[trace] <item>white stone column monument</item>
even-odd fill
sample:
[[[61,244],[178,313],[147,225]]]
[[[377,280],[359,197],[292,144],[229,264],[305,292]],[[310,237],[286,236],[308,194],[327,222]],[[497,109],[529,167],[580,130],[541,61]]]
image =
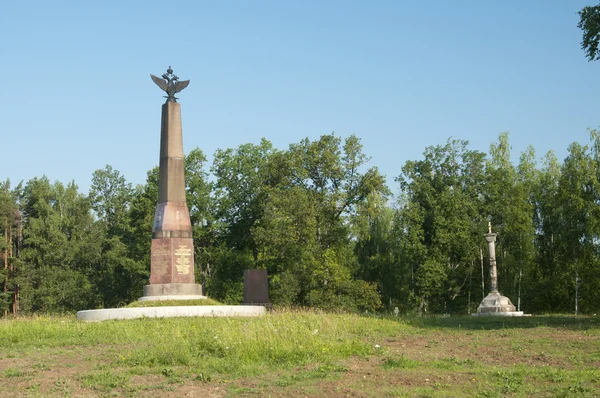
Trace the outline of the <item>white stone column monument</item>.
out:
[[[483,235],[488,243],[490,267],[490,281],[491,289],[489,293],[482,301],[478,308],[476,316],[494,315],[505,316],[523,316],[523,311],[516,311],[516,309],[508,297],[503,296],[498,289],[498,284],[496,260],[495,250],[496,234],[492,232],[491,221],[488,224],[488,233]]]

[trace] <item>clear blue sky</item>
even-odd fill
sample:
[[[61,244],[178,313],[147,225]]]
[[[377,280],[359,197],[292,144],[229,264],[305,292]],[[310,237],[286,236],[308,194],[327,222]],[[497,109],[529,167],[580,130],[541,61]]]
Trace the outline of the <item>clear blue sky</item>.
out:
[[[93,171],[110,164],[134,184],[145,182],[146,172],[158,163],[162,93],[149,78],[150,73],[161,75],[170,64],[177,75],[192,82],[179,96],[182,109],[185,152],[199,146],[211,159],[215,150],[267,138],[281,149],[308,136],[312,139],[333,131],[342,138],[353,133],[361,138],[365,152],[387,177],[393,192],[398,189],[393,180],[406,160],[421,158],[425,146],[444,144],[449,136],[470,141],[471,148],[486,151],[501,131],[509,131],[515,161],[528,144],[535,148],[538,158],[552,148],[562,161],[571,142],[588,143],[588,129],[600,127],[600,62],[588,62],[581,49],[578,10],[597,1],[380,1],[4,1],[0,10],[0,71],[3,83],[0,108],[1,181],[9,177],[13,183],[44,175],[67,184],[72,178],[86,194]]]

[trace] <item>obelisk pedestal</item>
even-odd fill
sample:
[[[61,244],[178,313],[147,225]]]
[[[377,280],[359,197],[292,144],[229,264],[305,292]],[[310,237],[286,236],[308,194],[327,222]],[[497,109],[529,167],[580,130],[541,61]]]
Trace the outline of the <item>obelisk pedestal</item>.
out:
[[[183,90],[189,84],[189,80],[180,81],[169,66],[166,73],[159,77],[151,75],[152,80],[167,94],[167,103],[162,106],[162,117],[159,174],[159,198],[154,220],[151,253],[151,269],[150,284],[144,287],[144,296],[138,300],[164,300],[207,299],[202,294],[202,287],[194,281],[194,254],[191,223],[185,197],[184,162],[181,128],[180,106],[176,102],[175,94]],[[261,316],[266,314],[266,308],[262,306],[200,305],[191,305],[180,301],[177,305],[132,307],[86,310],[77,312],[77,319],[88,322],[121,319],[182,317]],[[168,336],[176,339],[178,336]]]
[[[502,295],[498,290],[498,284],[495,251],[495,243],[497,234],[491,232],[491,223],[489,223],[489,229],[487,234],[483,234],[488,244],[490,267],[490,277],[491,291],[482,301],[477,310],[477,314],[472,314],[481,316],[488,315],[511,316],[523,316],[523,311],[516,311],[516,307],[512,303],[509,298]]]
[[[195,283],[194,270],[194,251],[192,235],[192,227],[186,202],[184,156],[182,138],[181,115],[180,104],[175,101],[175,97],[167,91],[169,96],[162,108],[159,175],[159,197],[154,220],[151,253],[151,263],[150,284],[144,287],[144,296],[139,300],[196,299],[202,299],[202,286]],[[172,70],[169,75],[163,75],[164,79],[172,75]]]

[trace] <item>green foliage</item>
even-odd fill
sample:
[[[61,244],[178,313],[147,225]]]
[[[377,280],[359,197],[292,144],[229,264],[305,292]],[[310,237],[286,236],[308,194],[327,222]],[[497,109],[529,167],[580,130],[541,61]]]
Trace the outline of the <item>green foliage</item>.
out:
[[[141,243],[136,233],[139,233],[150,241],[151,231],[136,231],[135,227],[148,227],[148,217],[145,213],[149,212],[148,201],[143,200],[149,197],[152,189],[138,190],[134,191],[119,171],[107,165],[105,169],[95,171],[92,178],[92,184],[89,195],[92,207],[98,218],[96,225],[99,231],[99,249],[95,272],[91,276],[101,295],[103,307],[113,307],[122,305],[142,295],[142,287],[148,279],[148,252],[141,254],[142,248],[149,248],[148,244]],[[132,219],[133,214],[139,219],[134,223]],[[153,207],[157,206],[155,201]]]
[[[586,300],[586,307],[581,308],[580,296],[586,286],[592,290],[597,290],[600,286],[596,273],[598,238],[600,230],[597,220],[599,215],[598,166],[598,156],[597,152],[599,137],[597,131],[591,131],[592,148],[574,142],[569,148],[569,154],[562,165],[560,177],[558,181],[558,194],[560,214],[558,219],[559,225],[557,236],[560,243],[557,253],[561,263],[561,269],[563,273],[562,286],[558,290],[563,296],[564,305],[576,313],[580,311],[589,312],[594,311],[598,308],[597,304]]]
[[[282,306],[293,306],[299,302],[299,295],[302,289],[302,284],[300,278],[295,276],[292,270],[286,270],[271,276],[269,282],[269,294],[271,301]]]
[[[382,365],[384,369],[409,369],[416,368],[419,364],[419,362],[408,358],[402,355],[398,358],[389,358],[384,361]]]
[[[345,309],[374,308],[379,306],[379,299],[372,300],[373,285],[356,280],[356,264],[351,252],[349,219],[356,213],[356,209],[371,193],[386,192],[382,177],[373,167],[363,174],[361,170],[368,159],[364,155],[358,138],[352,136],[344,140],[331,134],[314,141],[306,139],[284,151],[274,150],[270,142],[263,140],[260,145],[244,144],[233,150],[217,151],[213,168],[216,178],[216,235],[222,237],[224,246],[212,253],[213,271],[207,285],[216,290],[216,297],[224,300],[223,289],[233,290],[239,283],[242,269],[240,259],[244,259],[244,268],[266,268],[270,278],[271,296],[274,303],[312,305],[322,307],[340,306]],[[231,250],[233,258],[224,263],[220,259],[224,250]],[[364,288],[364,297],[357,291]]]
[[[17,377],[21,377],[25,374],[24,373],[22,370],[15,368],[9,368],[7,369],[6,369],[0,373],[1,376],[7,378]]]
[[[98,218],[105,225],[107,236],[122,236],[129,231],[130,226],[128,213],[132,195],[131,183],[127,183],[125,179],[118,170],[114,170],[109,164],[102,170],[96,170],[93,174],[89,197],[92,207]]]
[[[258,220],[262,217],[264,194],[263,190],[268,178],[266,165],[268,159],[274,151],[270,142],[263,139],[259,145],[246,144],[240,146],[236,149],[218,150],[215,154],[212,170],[217,179],[215,186],[216,208],[217,221],[222,225],[222,232],[229,247],[241,250],[247,249],[251,251],[256,261],[256,244],[250,232]]]
[[[313,277],[310,285],[310,289],[306,295],[305,302],[308,306],[334,311],[350,311],[354,310],[365,311],[374,311],[381,307],[381,300],[375,284],[366,282],[361,280],[353,280],[347,267],[340,263],[333,250],[327,250],[321,260],[316,265],[312,272]]]
[[[113,371],[109,369],[101,371],[87,374],[82,377],[82,385],[85,387],[93,389],[93,390],[108,391],[118,387],[123,387],[128,380],[126,376],[121,374],[117,374]]]
[[[152,231],[154,220],[155,212],[158,200],[158,181],[159,177],[158,172],[158,167],[153,167],[147,174],[146,184],[137,186],[132,194],[130,209],[131,237],[132,237],[128,249],[132,258],[144,263],[146,269],[150,270],[150,258],[148,254],[151,249]]]
[[[562,165],[551,151],[538,168],[532,147],[521,154],[517,165],[512,162],[508,133],[501,133],[487,154],[470,149],[467,141],[449,139],[445,144],[426,148],[421,159],[406,161],[397,180],[400,190],[397,201],[388,203],[390,193],[377,169],[366,165],[369,161],[357,136],[342,138],[333,133],[291,144],[287,150],[275,149],[268,140],[217,151],[209,174],[204,153],[196,148],[186,156],[186,192],[194,236],[196,279],[211,297],[228,304],[239,304],[243,297],[243,270],[267,269],[271,302],[277,305],[314,307],[334,311],[393,311],[407,313],[465,313],[474,311],[489,286],[487,247],[483,238],[489,218],[498,237],[496,249],[500,290],[528,313],[556,311],[594,313],[600,310],[600,278],[596,277],[600,258],[600,133],[592,129],[588,145],[573,143]],[[158,167],[149,170],[145,184],[132,188],[120,172],[108,166],[93,173],[89,196],[80,194],[75,183],[50,182],[47,177],[35,178],[11,189],[9,181],[0,184],[0,316],[17,308],[22,312],[65,312],[85,308],[124,306],[140,297],[149,277],[152,230],[158,195]]]
[[[408,161],[403,168],[403,173],[397,179],[404,194],[401,199],[398,222],[400,245],[399,257],[402,264],[397,271],[410,275],[410,289],[419,311],[445,312],[452,308],[455,312],[460,307],[457,298],[465,299],[464,288],[473,271],[474,261],[478,255],[484,222],[483,200],[485,154],[467,149],[468,141],[449,140],[446,145],[426,148],[423,161]]]
[[[248,251],[230,250],[223,246],[219,247],[211,248],[211,265],[210,278],[206,280],[206,290],[209,295],[217,300],[227,304],[238,304],[242,302],[243,298],[243,270],[253,268],[252,263],[252,254]]]
[[[513,371],[497,370],[493,375],[500,387],[502,394],[515,393],[521,389],[524,382],[524,378],[523,374],[517,371]]]
[[[0,182],[0,308],[1,314],[8,313],[10,308],[16,283],[13,279],[14,275],[14,258],[18,256],[21,248],[21,219],[17,204],[21,189],[21,183],[15,189],[11,190],[10,181]]]
[[[32,306],[42,311],[54,313],[60,313],[88,309],[94,305],[94,288],[86,276],[80,272],[71,269],[58,267],[45,267],[40,269],[36,276],[36,286]]]
[[[211,207],[212,205],[210,195],[212,189],[212,185],[209,181],[208,173],[205,170],[206,157],[200,149],[194,148],[185,158],[186,199],[190,212],[191,222],[193,226],[203,225],[210,216]]]
[[[595,6],[587,6],[578,12],[580,20],[577,26],[583,31],[583,38],[581,44],[582,49],[584,50],[589,61],[593,61],[600,58],[600,54],[598,50],[598,46],[600,41],[600,5]]]
[[[96,287],[92,284],[90,264],[79,262],[83,259],[93,258],[95,232],[90,203],[85,197],[78,193],[76,185],[72,183],[66,188],[60,183],[50,184],[47,177],[31,180],[25,185],[21,201],[24,222],[23,229],[23,248],[18,260],[14,261],[15,270],[14,281],[19,286],[20,310],[25,312],[36,311],[63,312],[97,305]]]
[[[515,168],[510,160],[511,149],[507,133],[500,133],[497,143],[492,144],[490,148],[490,158],[486,166],[485,205],[486,211],[497,234],[496,255],[498,267],[502,270],[499,276],[499,281],[503,294],[513,298],[517,306],[520,299],[520,292],[524,277],[526,283],[531,282],[532,264],[535,255],[534,241],[535,237],[535,226],[533,218],[535,211],[535,199],[533,194],[534,188],[537,184],[538,174],[535,168],[535,155],[533,150],[530,146],[521,156],[519,165]]]
[[[558,187],[561,170],[558,160],[553,152],[548,152],[544,159],[544,164],[540,172],[538,182],[534,187],[535,206],[536,210],[533,217],[537,232],[535,238],[536,255],[531,276],[532,282],[532,287],[538,285],[538,289],[525,289],[525,301],[533,308],[543,311],[552,311],[552,309],[564,308],[564,303],[568,301],[564,295],[565,290],[559,286],[565,278],[564,271],[560,266],[559,255],[559,241],[558,236],[560,228],[560,211],[558,193]]]
[[[129,258],[127,248],[123,242],[116,237],[104,239],[99,266],[99,270],[95,276],[97,285],[103,298],[103,307],[108,308],[120,306],[134,299],[142,296],[142,288],[148,278],[149,273],[144,264]]]
[[[365,201],[358,205],[356,214],[351,218],[352,234],[355,238],[354,249],[358,266],[357,275],[363,279],[376,284],[381,291],[382,302],[401,301],[401,295],[403,283],[402,277],[396,269],[400,266],[397,246],[398,238],[396,228],[398,224],[393,210],[387,204],[386,198],[382,194],[375,193],[367,197]]]

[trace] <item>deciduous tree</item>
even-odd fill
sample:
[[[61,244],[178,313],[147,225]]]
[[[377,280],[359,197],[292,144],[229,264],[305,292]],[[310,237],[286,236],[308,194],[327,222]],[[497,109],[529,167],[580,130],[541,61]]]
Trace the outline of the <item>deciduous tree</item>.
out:
[[[599,45],[600,39],[600,5],[594,6],[586,6],[579,12],[580,20],[577,26],[582,30],[583,34],[581,45],[582,49],[584,50],[589,61],[592,61],[600,59]]]

